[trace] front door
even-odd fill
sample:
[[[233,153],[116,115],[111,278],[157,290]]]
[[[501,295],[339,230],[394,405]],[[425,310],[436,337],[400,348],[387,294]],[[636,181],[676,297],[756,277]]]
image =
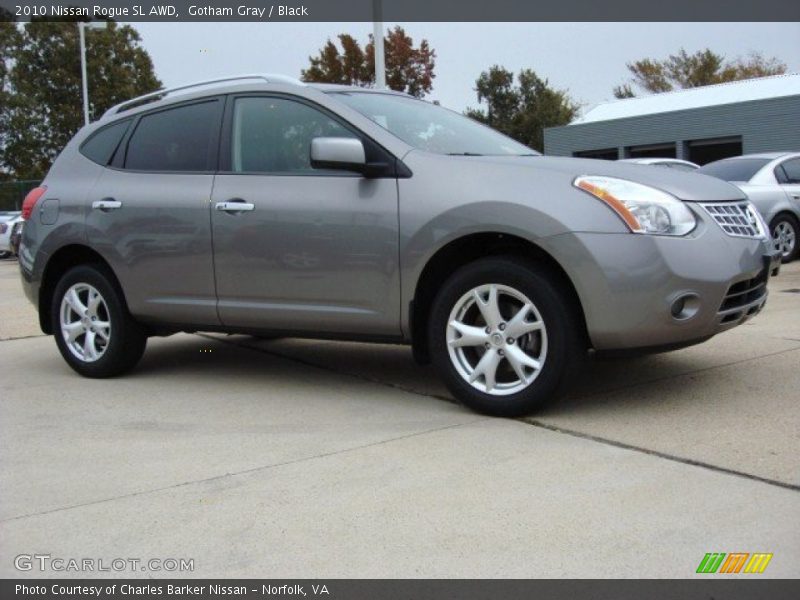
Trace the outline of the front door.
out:
[[[212,198],[212,227],[218,310],[222,323],[228,326],[314,333],[338,333],[399,336],[398,211],[398,192],[395,178],[368,178],[352,172],[313,169],[310,164],[310,143],[314,137],[359,137],[359,133],[319,107],[298,98],[263,96],[229,97],[221,159],[226,168],[215,177]]]

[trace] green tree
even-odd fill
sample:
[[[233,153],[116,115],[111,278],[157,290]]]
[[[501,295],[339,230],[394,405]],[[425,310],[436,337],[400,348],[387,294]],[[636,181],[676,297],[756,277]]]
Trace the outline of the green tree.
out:
[[[482,72],[476,83],[476,90],[479,103],[486,104],[486,109],[468,109],[465,114],[502,132],[522,143],[539,151],[543,150],[543,132],[545,128],[567,124],[573,120],[580,106],[571,99],[566,91],[556,89],[550,86],[548,80],[540,78],[532,69],[521,69],[515,84],[513,73],[500,66],[495,65],[487,71]]]
[[[12,100],[10,81],[9,75],[12,67],[12,60],[13,50],[20,45],[20,35],[16,25],[11,20],[11,15],[0,6],[0,151],[6,145],[9,138],[9,112],[8,108]],[[7,179],[10,175],[0,161],[0,180]]]
[[[329,39],[317,55],[309,57],[310,67],[302,71],[301,78],[308,82],[319,82],[372,87],[375,82],[374,40],[370,34],[367,45],[362,49],[357,40],[348,34],[338,35],[339,46]],[[413,40],[402,27],[397,26],[386,31],[388,35],[384,38],[387,86],[391,89],[404,92],[421,98],[431,91],[434,75],[435,59],[435,52],[424,38],[416,48]]]
[[[626,65],[633,77],[630,81],[614,88],[614,95],[618,98],[635,97],[634,86],[651,93],[658,93],[681,89],[786,73],[786,64],[776,58],[766,58],[759,53],[752,53],[746,58],[741,58],[731,61],[707,48],[689,55],[682,47],[679,52],[662,60],[647,58],[630,63]]]
[[[77,23],[64,21],[35,21],[16,26],[17,38],[5,56],[8,65],[6,97],[0,113],[4,134],[0,142],[0,169],[18,178],[42,178],[60,151],[83,124],[80,59]],[[87,30],[87,63],[90,118],[98,118],[112,105],[135,96],[158,89],[161,85],[155,75],[150,57],[139,44],[141,39],[135,29],[111,22],[105,30]]]

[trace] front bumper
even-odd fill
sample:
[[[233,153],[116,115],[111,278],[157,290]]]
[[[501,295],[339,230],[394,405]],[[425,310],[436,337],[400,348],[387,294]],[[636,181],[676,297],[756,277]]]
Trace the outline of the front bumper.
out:
[[[546,247],[566,270],[575,286],[583,308],[588,332],[593,347],[599,351],[671,349],[696,343],[743,323],[759,312],[767,301],[767,280],[780,264],[779,257],[767,240],[727,236],[716,224],[701,220],[692,235],[679,238],[631,234],[570,233],[548,238]]]

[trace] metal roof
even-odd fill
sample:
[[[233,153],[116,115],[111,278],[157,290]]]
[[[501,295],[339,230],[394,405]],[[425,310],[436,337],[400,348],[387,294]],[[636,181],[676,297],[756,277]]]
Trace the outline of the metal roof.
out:
[[[571,124],[578,124],[590,123],[719,105],[789,96],[800,95],[800,73],[793,73],[706,86],[614,101],[597,105]]]

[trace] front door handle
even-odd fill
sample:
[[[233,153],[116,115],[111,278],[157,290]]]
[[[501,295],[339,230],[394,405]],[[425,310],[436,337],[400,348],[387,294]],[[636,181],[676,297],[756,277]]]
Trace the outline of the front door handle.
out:
[[[228,212],[239,212],[252,211],[255,209],[255,205],[244,201],[244,200],[236,198],[225,202],[220,202],[216,203],[215,208],[217,211]]]
[[[112,198],[105,198],[99,201],[95,201],[91,204],[93,209],[98,209],[103,211],[107,211],[122,208],[122,201],[117,201]]]

